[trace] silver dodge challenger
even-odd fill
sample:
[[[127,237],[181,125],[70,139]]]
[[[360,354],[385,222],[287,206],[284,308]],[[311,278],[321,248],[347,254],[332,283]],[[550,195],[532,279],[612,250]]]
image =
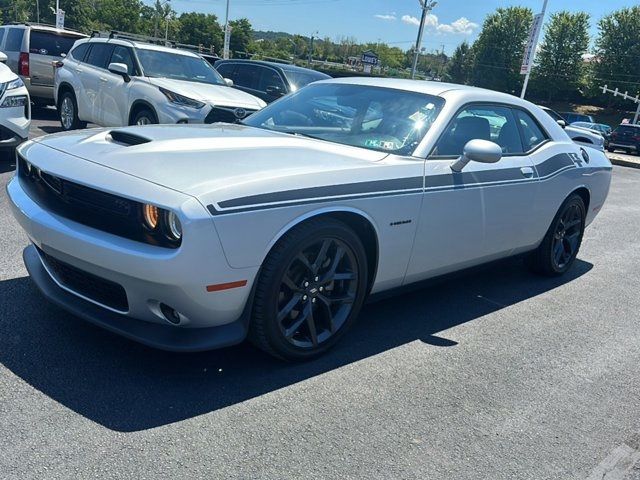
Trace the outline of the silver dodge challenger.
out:
[[[270,354],[286,360],[303,360],[319,355],[337,343],[354,322],[367,296],[506,257],[522,255],[531,269],[545,275],[562,275],[574,264],[585,230],[604,204],[610,185],[611,165],[603,152],[573,143],[561,127],[539,107],[509,95],[458,85],[404,80],[351,78],[316,82],[248,117],[242,124],[168,125],[88,130],[52,135],[28,142],[18,150],[17,173],[7,186],[13,212],[32,243],[24,250],[24,261],[34,283],[50,301],[94,324],[153,347],[175,351],[199,351],[237,344],[247,338]]]

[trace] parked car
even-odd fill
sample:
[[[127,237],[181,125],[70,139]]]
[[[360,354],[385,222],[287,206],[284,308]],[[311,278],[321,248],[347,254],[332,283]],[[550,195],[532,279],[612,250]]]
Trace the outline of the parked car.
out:
[[[571,124],[575,122],[581,122],[596,123],[591,115],[582,114],[571,112],[560,112],[560,115],[566,120],[567,124]]]
[[[235,87],[258,97],[269,103],[289,93],[294,92],[306,85],[313,82],[331,78],[327,75],[313,70],[292,65],[261,61],[241,60],[220,60],[215,63],[215,67],[222,76],[232,80]]]
[[[589,129],[568,125],[564,117],[548,107],[540,106],[540,108],[544,111],[561,126],[562,126],[569,137],[575,142],[581,145],[604,151],[605,147],[605,138],[599,133],[592,131]]]
[[[609,143],[607,148],[609,152],[613,152],[616,150],[622,150],[629,154],[629,153],[633,152],[640,155],[640,125],[634,124],[620,124],[611,134]]]
[[[605,140],[605,147],[607,147],[610,136],[612,132],[612,129],[609,125],[597,123],[581,122],[573,122],[571,126],[588,129],[594,133],[599,134],[603,136]]]
[[[30,117],[30,101],[29,94],[22,79],[17,75],[11,71],[9,67],[5,64],[7,57],[4,53],[0,52],[0,150],[12,152],[16,147],[27,139],[31,122]]]
[[[534,271],[554,277],[568,272],[575,260],[586,228],[602,208],[610,186],[611,164],[603,152],[579,147],[568,138],[559,125],[535,105],[513,96],[466,86],[396,79],[346,78],[316,82],[266,107],[237,125],[108,128],[47,137],[20,146],[17,176],[6,187],[12,210],[31,242],[23,256],[32,280],[48,298],[71,313],[124,336],[158,348],[180,351],[204,350],[239,343],[247,336],[259,347],[280,358],[299,361],[321,354],[337,343],[354,322],[366,296],[521,253]],[[349,125],[331,114],[337,105],[351,118]],[[502,128],[492,133],[490,118],[502,118]]]
[[[134,124],[235,122],[267,105],[261,99],[233,88],[200,55],[188,51],[124,39],[95,37],[78,42],[64,61],[58,64],[55,77],[55,97],[63,130],[69,130],[83,127],[89,122],[104,126],[125,126]]]
[[[84,34],[66,29],[61,30],[41,24],[24,23],[20,24],[5,25],[0,27],[0,50],[8,56],[7,64],[12,71],[20,76],[30,94],[31,100],[37,105],[54,105],[53,87],[54,83],[54,63],[64,58],[77,40],[87,37]]]

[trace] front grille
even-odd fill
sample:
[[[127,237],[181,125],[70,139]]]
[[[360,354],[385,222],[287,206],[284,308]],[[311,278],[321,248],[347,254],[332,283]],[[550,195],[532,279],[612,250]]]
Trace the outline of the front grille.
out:
[[[114,282],[104,279],[63,262],[38,249],[41,258],[51,273],[60,284],[82,296],[101,304],[122,312],[128,311],[128,302],[125,290],[122,286]]]
[[[84,186],[58,177],[40,170],[34,166],[30,170],[24,157],[18,156],[18,176],[21,180],[21,184],[30,197],[42,207],[56,214],[90,227],[123,237],[153,245],[171,248],[179,248],[180,242],[172,242],[159,232],[153,232],[145,228],[142,216],[142,209],[143,205],[139,202]]]
[[[213,107],[205,119],[205,123],[213,123],[217,122],[234,123],[241,121],[256,111],[252,109],[247,109],[232,107]]]

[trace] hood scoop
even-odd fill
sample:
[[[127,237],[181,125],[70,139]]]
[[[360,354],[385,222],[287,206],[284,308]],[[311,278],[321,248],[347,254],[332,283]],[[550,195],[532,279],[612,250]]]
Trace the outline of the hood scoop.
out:
[[[150,143],[151,139],[132,133],[124,131],[117,130],[113,130],[107,135],[107,139],[113,142],[126,146],[132,146]]]

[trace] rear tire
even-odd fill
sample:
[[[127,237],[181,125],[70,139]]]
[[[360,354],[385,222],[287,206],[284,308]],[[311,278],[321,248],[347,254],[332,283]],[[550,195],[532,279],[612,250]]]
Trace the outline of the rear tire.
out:
[[[585,228],[586,210],[583,199],[577,194],[572,194],[565,200],[553,220],[540,246],[526,258],[526,262],[530,269],[536,273],[548,276],[558,276],[563,274],[571,268],[579,251]]]
[[[266,258],[257,281],[249,339],[257,347],[278,358],[290,361],[309,360],[322,354],[332,347],[343,337],[358,315],[367,292],[368,278],[366,253],[358,236],[345,224],[336,220],[327,218],[308,221],[294,228],[279,241]]]
[[[144,108],[136,112],[132,120],[132,125],[141,125],[158,124],[158,120],[155,114],[150,109]]]
[[[78,110],[76,98],[72,91],[64,91],[61,96],[59,101],[58,110],[61,125],[63,130],[66,131],[85,128],[87,123],[80,120],[78,116]]]

